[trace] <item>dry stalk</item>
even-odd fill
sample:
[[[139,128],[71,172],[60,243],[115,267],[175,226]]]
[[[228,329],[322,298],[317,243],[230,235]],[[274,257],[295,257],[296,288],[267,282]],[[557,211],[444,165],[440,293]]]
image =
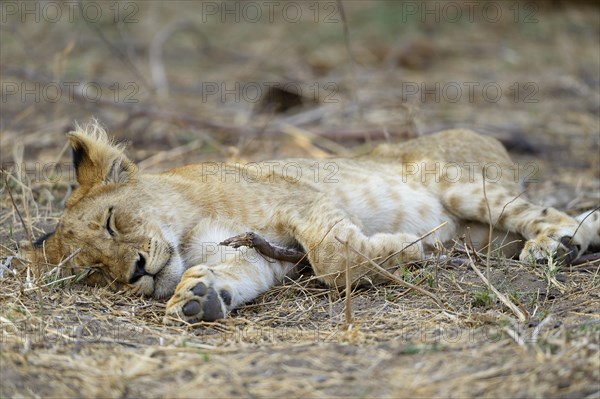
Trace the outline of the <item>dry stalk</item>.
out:
[[[423,235],[416,240],[410,243],[405,247],[402,249],[391,254],[383,260],[380,264],[383,264],[393,257],[401,253],[408,248],[416,243],[421,241],[435,232],[446,225],[447,225],[448,221],[445,221],[433,229]]]
[[[492,220],[492,216],[491,209],[489,205],[489,201],[487,195],[485,180],[485,166],[482,171],[483,188],[483,192],[488,214],[489,231],[488,232],[488,242],[486,248],[486,274],[489,281],[490,275],[490,263],[493,234],[495,224],[501,219],[505,211],[506,207],[512,203],[522,195],[526,191],[522,191],[518,194],[512,199],[504,205],[496,221],[495,222]],[[510,242],[498,248],[498,250],[510,244]]]
[[[569,245],[571,244],[573,239],[576,235],[581,226],[588,217],[589,217],[595,212],[599,210],[600,210],[600,206],[598,206],[593,209],[582,219],[578,225],[578,226],[568,242],[567,245]]]
[[[546,326],[552,321],[554,320],[552,315],[550,314],[539,323],[535,328],[531,334],[531,342],[534,346],[538,341],[538,338],[540,333],[542,329]]]
[[[403,280],[386,270],[367,256],[359,251],[349,244],[348,243],[348,248],[365,259],[374,269],[378,273],[391,280],[401,285],[410,289],[413,289],[431,298],[442,308],[444,308],[442,301],[433,294],[426,290],[422,288],[407,282]],[[344,242],[337,237],[334,238],[340,243],[344,244]]]
[[[349,244],[346,240],[345,244],[346,262],[346,277],[345,275],[346,284],[345,291],[346,289],[345,306],[345,313],[346,325],[350,326],[352,322],[351,296],[352,295],[351,282],[350,254],[349,249]]]
[[[61,282],[66,281],[77,278],[77,275],[70,275],[65,277],[64,277],[48,283],[42,285],[32,286],[28,288],[24,289],[24,292],[28,292],[37,290],[45,287],[49,287]]]
[[[170,149],[166,151],[162,151],[147,158],[138,163],[138,167],[140,170],[149,168],[164,161],[169,160],[177,159],[186,154],[196,150],[200,148],[204,143],[204,136],[202,139],[196,140],[184,145]]]
[[[492,242],[493,236],[494,224],[492,220],[491,207],[490,209],[489,201],[487,196],[486,187],[486,170],[485,165],[482,170],[482,177],[483,193],[485,201],[488,214],[489,227],[488,234],[488,242],[486,254],[486,273],[489,284],[490,276],[490,262]],[[491,285],[487,285],[490,290]]]
[[[526,345],[525,341],[519,332],[515,329],[511,328],[507,326],[504,326],[503,329],[511,339],[521,347],[526,347]]]
[[[4,176],[5,184],[6,189],[9,195],[13,207],[16,212],[23,227],[27,236],[28,240],[33,248],[33,234],[29,227],[25,222],[17,206],[11,190],[9,186],[8,177],[7,179],[8,173],[3,170],[2,172]]]
[[[529,315],[523,312],[516,306],[504,295],[497,290],[491,283],[478,269],[475,265],[468,250],[465,251],[469,259],[469,264],[471,267],[482,280],[497,296],[515,315],[521,322],[528,321]]]
[[[329,153],[319,149],[320,146],[326,150],[339,156],[350,156],[353,154],[347,148],[327,138],[314,133],[313,132],[290,124],[282,123],[281,126],[281,132],[288,135],[294,139],[296,144],[301,148],[310,152],[312,156],[319,157],[325,157],[329,156]],[[314,142],[318,143],[318,146],[311,144]]]
[[[78,254],[80,253],[82,249],[80,248],[79,248],[74,251],[67,257],[63,260],[57,265],[56,269],[60,270],[64,265],[72,259]]]

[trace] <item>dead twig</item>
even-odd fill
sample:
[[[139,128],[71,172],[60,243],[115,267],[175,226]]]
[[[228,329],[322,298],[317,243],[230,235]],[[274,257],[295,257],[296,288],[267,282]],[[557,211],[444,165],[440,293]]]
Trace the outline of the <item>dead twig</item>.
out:
[[[247,232],[247,233],[231,237],[218,244],[221,245],[230,246],[234,248],[238,248],[244,246],[255,249],[262,255],[272,259],[295,263],[308,265],[308,261],[306,258],[306,253],[292,249],[277,247],[272,245],[259,235],[253,232]],[[426,290],[403,280],[389,272],[371,259],[354,248],[350,244],[335,237],[337,241],[346,246],[347,250],[351,250],[361,256],[379,273],[398,284],[417,291],[432,298],[440,307],[444,308],[444,304],[433,294]],[[346,266],[346,292],[347,298],[350,297],[348,291],[351,287],[350,276],[350,266],[348,260]],[[444,222],[439,226],[419,239],[420,240],[444,226],[448,222]],[[346,319],[351,321],[351,313],[347,303],[346,314]],[[418,240],[408,245],[409,246],[419,241]]]
[[[277,260],[294,263],[298,265],[308,265],[307,254],[303,252],[292,249],[277,247],[272,245],[259,235],[253,232],[248,232],[243,234],[231,237],[218,244],[235,248],[243,247],[243,246],[257,250],[262,255],[272,259]]]
[[[28,240],[33,248],[33,232],[29,229],[22,216],[17,206],[11,190],[9,186],[8,177],[7,179],[8,173],[2,169],[2,173],[4,177],[5,182],[5,186],[10,198],[12,204],[27,235]]]
[[[494,222],[492,220],[492,214],[487,195],[486,186],[486,167],[484,166],[482,170],[482,177],[483,193],[485,201],[488,214],[489,227],[488,234],[488,242],[486,254],[486,274],[489,283],[490,277],[490,262],[492,243],[494,226]],[[489,285],[487,289],[490,289]]]
[[[345,244],[346,262],[346,277],[345,275],[346,284],[345,291],[346,289],[345,306],[345,313],[346,325],[349,326],[352,322],[351,296],[352,295],[351,282],[351,276],[349,244],[346,240]]]

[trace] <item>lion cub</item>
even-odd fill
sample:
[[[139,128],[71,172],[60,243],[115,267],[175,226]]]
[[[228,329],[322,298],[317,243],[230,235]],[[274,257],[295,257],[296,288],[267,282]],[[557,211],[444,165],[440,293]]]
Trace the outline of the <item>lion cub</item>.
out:
[[[346,266],[349,261],[352,283],[384,281],[364,259],[373,259],[388,269],[423,258],[424,252],[438,242],[449,243],[469,225],[472,241],[481,248],[487,246],[488,224],[491,219],[495,230],[493,246],[502,248],[509,257],[515,254],[515,241],[524,242],[519,248],[521,261],[533,262],[553,256],[572,261],[591,245],[600,243],[598,210],[583,223],[555,209],[533,205],[520,195],[518,170],[499,141],[467,130],[450,130],[402,143],[380,145],[367,155],[351,159],[296,159],[268,161],[244,165],[205,163],[178,168],[155,175],[140,174],[133,162],[126,157],[123,146],[112,143],[106,133],[95,121],[68,134],[79,186],[71,195],[56,230],[38,240],[32,249],[23,245],[24,256],[55,265],[66,259],[65,269],[73,273],[82,268],[91,268],[86,281],[91,284],[110,284],[134,293],[168,299],[165,320],[208,321],[224,318],[231,309],[253,299],[284,279],[296,266],[289,262],[267,259],[252,249],[236,250],[217,244],[228,238],[249,231],[255,232],[272,244],[304,251],[317,277],[330,286],[344,287]],[[422,241],[418,238],[443,225]]]

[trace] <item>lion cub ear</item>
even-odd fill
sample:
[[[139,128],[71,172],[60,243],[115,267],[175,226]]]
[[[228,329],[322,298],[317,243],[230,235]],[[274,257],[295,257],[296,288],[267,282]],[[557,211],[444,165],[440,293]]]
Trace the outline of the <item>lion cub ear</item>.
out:
[[[137,176],[137,166],[124,155],[124,144],[114,144],[108,137],[107,133],[98,122],[94,120],[83,126],[76,126],[76,130],[67,134],[73,151],[73,161],[76,172],[77,181],[82,187],[110,183],[125,183],[135,180]]]

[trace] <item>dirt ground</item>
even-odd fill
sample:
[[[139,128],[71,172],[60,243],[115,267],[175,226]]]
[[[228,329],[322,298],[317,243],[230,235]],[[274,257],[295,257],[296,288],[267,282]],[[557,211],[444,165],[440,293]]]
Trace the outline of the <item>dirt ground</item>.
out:
[[[147,173],[205,160],[244,162],[290,156],[348,156],[365,152],[379,141],[397,142],[448,127],[468,127],[501,139],[528,175],[527,195],[534,200],[574,214],[600,205],[600,8],[592,2],[448,2],[342,1],[289,2],[21,2],[1,2],[0,77],[2,87],[0,155],[3,170],[0,207],[0,397],[24,397],[479,397],[600,398],[600,260],[591,260],[560,270],[493,256],[489,274],[494,293],[473,269],[486,273],[487,258],[456,245],[402,276],[430,292],[439,301],[392,283],[352,291],[352,323],[346,323],[344,294],[321,285],[309,272],[270,291],[237,310],[224,322],[175,327],[162,325],[164,302],[51,279],[17,263],[17,243],[26,237],[24,223],[36,237],[52,229],[75,182],[64,133],[95,116],[118,139],[131,143],[129,154]]]

